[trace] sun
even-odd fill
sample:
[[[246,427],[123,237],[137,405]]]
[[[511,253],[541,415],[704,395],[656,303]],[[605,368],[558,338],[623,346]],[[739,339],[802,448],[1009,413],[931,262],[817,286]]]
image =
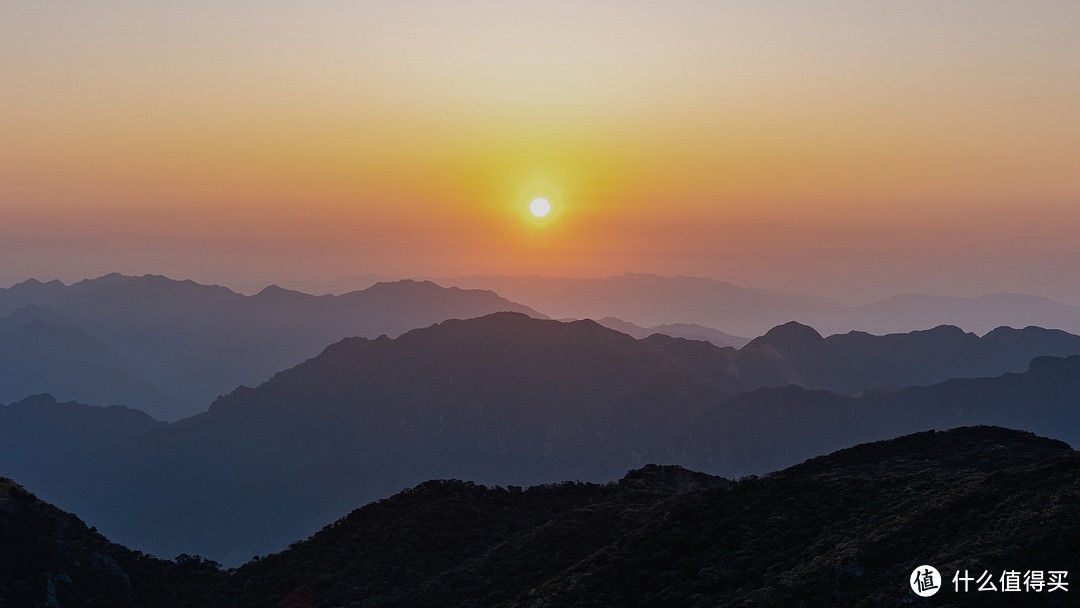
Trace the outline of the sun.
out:
[[[549,202],[546,198],[539,197],[532,200],[529,206],[529,210],[535,218],[542,218],[548,215],[551,210],[551,206]]]
[[[556,188],[548,184],[535,184],[522,190],[516,199],[514,204],[522,219],[528,223],[538,227],[545,226],[553,223],[561,216],[565,209],[563,194]]]

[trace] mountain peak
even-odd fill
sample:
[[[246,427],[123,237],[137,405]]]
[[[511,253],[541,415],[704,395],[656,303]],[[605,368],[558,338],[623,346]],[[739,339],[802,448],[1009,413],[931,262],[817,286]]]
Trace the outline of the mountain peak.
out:
[[[1029,366],[1029,372],[1041,374],[1054,374],[1080,371],[1080,355],[1073,355],[1068,357],[1040,356],[1032,359]]]
[[[39,286],[43,284],[41,281],[35,278],[31,277],[31,278],[25,280],[16,284],[12,287],[18,286],[22,286],[31,287]]]
[[[696,491],[731,484],[730,480],[720,477],[690,470],[676,465],[662,465],[650,464],[641,468],[631,470],[618,482],[623,485],[634,483],[640,483],[650,488],[679,493]]]
[[[929,330],[924,330],[930,333],[945,336],[962,336],[969,333],[954,325],[948,324],[942,324],[932,328]]]
[[[114,272],[91,279],[85,279],[72,284],[72,287],[82,289],[101,286],[116,285],[136,279],[137,277]]]
[[[273,300],[304,300],[318,297],[300,291],[284,288],[274,284],[270,284],[251,297],[256,299]]]
[[[511,311],[501,311],[468,319],[450,319],[425,328],[411,330],[398,339],[424,341],[432,340],[476,344],[492,341],[509,344],[519,340],[529,340],[533,346],[545,343],[579,343],[585,341],[612,339],[618,342],[625,341],[632,344],[635,340],[629,336],[603,326],[590,319],[576,320],[567,322],[536,318],[523,312]]]
[[[429,280],[400,279],[395,281],[381,281],[376,283],[362,291],[375,293],[401,290],[408,289],[420,291],[421,290],[441,290],[443,288],[434,282]],[[460,291],[460,288],[452,287],[447,289]]]
[[[30,278],[26,280],[12,285],[9,289],[14,292],[37,292],[62,290],[67,286],[56,278],[46,282],[43,282],[35,278]]]
[[[26,407],[31,408],[35,407],[56,405],[58,402],[51,393],[40,393],[38,394],[30,395],[17,402],[10,404],[9,407]]]
[[[869,463],[876,463],[878,467],[892,471],[925,468],[928,460],[943,468],[977,468],[988,471],[1006,467],[1029,464],[1055,454],[1073,452],[1072,448],[1066,442],[1039,436],[1033,433],[995,426],[978,425],[959,427],[944,431],[929,430],[886,440],[865,443],[811,459],[788,470],[809,473],[825,469],[837,471],[853,466],[865,469]],[[918,459],[911,458],[911,454],[919,454]]]
[[[747,346],[804,346],[823,342],[824,338],[814,328],[794,321],[771,328],[766,334],[750,342]]]
[[[23,502],[38,503],[36,497],[15,481],[6,477],[0,477],[0,505],[17,501]]]

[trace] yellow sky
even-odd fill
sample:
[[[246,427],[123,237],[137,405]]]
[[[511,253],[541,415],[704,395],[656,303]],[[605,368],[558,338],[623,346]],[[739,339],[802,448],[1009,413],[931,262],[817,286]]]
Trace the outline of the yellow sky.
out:
[[[897,292],[919,287],[920,268],[937,260],[981,259],[945,266],[957,273],[980,268],[987,280],[969,289],[1008,289],[991,283],[995,255],[1039,262],[1039,255],[1080,255],[1073,243],[1080,212],[1080,7],[1074,2],[919,1],[885,2],[511,2],[87,2],[43,1],[0,4],[0,140],[0,250],[7,261],[0,276],[86,276],[108,271],[167,272],[211,280],[284,272],[321,277],[368,272],[400,276],[490,273],[593,276],[631,271],[689,274],[806,290],[829,282],[842,289],[836,272],[870,276],[873,262],[897,267]],[[547,195],[560,204],[557,220],[538,226],[522,221],[518,205],[530,195]]]

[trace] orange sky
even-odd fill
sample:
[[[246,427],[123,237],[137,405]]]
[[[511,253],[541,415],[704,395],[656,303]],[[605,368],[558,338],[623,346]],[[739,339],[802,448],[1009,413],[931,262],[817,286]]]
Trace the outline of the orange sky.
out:
[[[1080,4],[1073,2],[919,1],[901,2],[553,2],[530,8],[506,2],[228,2],[145,3],[46,1],[5,3],[0,9],[0,142],[0,283],[32,276],[70,280],[111,272],[153,273],[231,284],[372,273],[394,276],[448,276],[491,273],[597,276],[633,271],[710,276],[743,284],[858,299],[912,290],[971,295],[993,291],[1026,291],[1080,302],[1080,238]],[[538,194],[557,202],[558,217],[537,226],[521,217],[521,201]]]

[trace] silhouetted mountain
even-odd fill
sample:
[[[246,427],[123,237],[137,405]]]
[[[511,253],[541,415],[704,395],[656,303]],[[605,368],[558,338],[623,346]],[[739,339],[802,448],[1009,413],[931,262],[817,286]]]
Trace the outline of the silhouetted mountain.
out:
[[[343,606],[362,599],[368,606],[494,606],[513,599],[523,590],[535,587],[624,535],[630,534],[674,496],[730,484],[725,480],[673,467],[650,466],[630,473],[617,483],[601,485],[569,482],[528,488],[490,488],[461,481],[431,481],[361,508],[288,551],[249,563],[231,578],[241,606],[274,605],[286,598],[306,596],[316,605]]]
[[[628,274],[604,279],[578,279],[538,277],[477,276],[442,280],[444,284],[466,287],[493,289],[505,297],[530,305],[556,318],[602,318],[610,316],[644,327],[676,323],[691,323],[743,336],[757,336],[777,325],[793,320],[813,326],[826,335],[856,330],[878,334],[913,331],[940,325],[953,325],[981,334],[1000,326],[1022,327],[1038,326],[1080,333],[1080,307],[1062,304],[1046,298],[1016,294],[992,294],[975,298],[963,298],[908,294],[859,306],[850,306],[838,300],[749,288],[705,278]]]
[[[467,321],[449,321],[393,339],[349,338],[327,348],[320,356],[277,375],[256,389],[242,388],[217,400],[206,414],[43,469],[24,480],[28,487],[62,507],[79,513],[120,542],[159,554],[199,553],[229,564],[279,548],[360,505],[430,478],[464,477],[489,483],[531,484],[578,478],[602,480],[616,478],[637,462],[634,449],[732,393],[711,379],[727,382],[725,352],[706,343],[671,339],[637,341],[588,321],[565,323],[533,319],[517,313],[502,313]]]
[[[199,606],[229,608],[273,606],[547,607],[552,606],[954,606],[1073,605],[1071,576],[1064,579],[1068,591],[979,592],[976,584],[955,591],[953,573],[989,574],[997,586],[1004,571],[1042,571],[1070,571],[1080,539],[1080,513],[1073,504],[1080,493],[1080,455],[1061,442],[997,427],[967,427],[944,432],[928,432],[848,448],[763,477],[729,481],[675,467],[646,466],[610,484],[564,483],[527,488],[490,488],[462,481],[430,481],[358,509],[305,541],[226,573],[200,558],[181,556],[175,563],[150,558],[107,541],[77,518],[39,500],[9,479],[0,479],[0,601],[10,606]],[[908,586],[913,570],[924,563],[937,567],[942,575],[942,589],[931,598],[917,599]]]
[[[844,361],[859,373],[882,381],[946,374],[967,365],[960,348],[951,359],[924,361],[933,344],[970,343],[981,349],[985,340],[949,328],[898,336],[849,335],[826,338],[798,323],[780,327],[739,351],[657,334],[640,341],[588,321],[561,323],[509,312],[463,321],[448,321],[394,338],[350,338],[327,347],[323,353],[252,388],[243,387],[217,400],[205,414],[28,472],[22,482],[53,503],[81,514],[116,540],[161,555],[199,553],[229,564],[279,548],[366,502],[431,478],[467,478],[481,483],[524,485],[570,479],[606,481],[647,462],[688,465],[731,476],[762,472],[856,442],[941,426],[996,422],[1032,429],[1033,413],[1076,400],[1075,374],[1035,378],[1035,372],[982,380],[987,386],[953,395],[952,383],[898,392],[874,390],[856,399],[792,387],[733,396],[761,386],[782,386],[794,379],[850,385],[856,373],[829,366]],[[1024,349],[1077,337],[1031,329],[997,331],[989,343]],[[1058,409],[1051,427],[1037,427],[1054,437],[1076,427],[1077,409]],[[1012,417],[986,417],[978,400],[983,393],[1009,395],[1000,407]],[[949,417],[920,415],[923,408],[951,399],[971,415]],[[1024,379],[1007,391],[997,387],[1014,377]]]
[[[1073,605],[1072,590],[1065,592],[978,592],[973,584],[967,592],[954,593],[953,573],[968,571],[973,579],[989,572],[999,590],[1004,571],[1070,570],[1080,538],[1080,513],[1072,503],[1080,488],[1080,457],[1061,443],[1003,429],[983,427],[924,433],[849,449],[758,479],[675,497],[639,528],[535,589],[523,590],[508,607],[590,606],[958,606]],[[942,590],[931,598],[917,598],[909,587],[909,576],[921,564],[932,564],[943,574]]]
[[[26,469],[40,467],[41,462],[79,453],[112,444],[124,439],[166,425],[140,411],[117,405],[106,407],[87,406],[73,402],[59,403],[49,393],[32,396],[6,406],[0,406],[0,469],[5,475],[22,476]]]
[[[687,424],[681,447],[687,457],[679,463],[718,474],[739,475],[764,473],[857,442],[871,441],[926,429],[986,424],[1019,428],[1080,445],[1080,355],[1066,358],[1040,357],[1032,360],[1028,373],[1009,373],[993,378],[952,379],[932,386],[869,391],[852,398],[821,391],[812,391],[796,386],[757,390],[739,395]]]
[[[999,328],[981,338],[952,326],[940,326],[930,330],[876,336],[861,332],[851,332],[822,338],[814,329],[792,322],[773,329],[740,350],[740,366],[754,388],[791,384],[850,395],[880,385],[907,386],[931,384],[958,377],[994,376],[1011,371],[1024,371],[1032,358],[1044,355],[1066,356],[1080,353],[1080,337],[1060,331],[1031,327],[1020,330],[1005,327]]]
[[[958,325],[969,331],[983,333],[1000,326],[1024,327],[1030,325],[1060,329],[1071,332],[1080,332],[1080,307],[1068,305],[1043,297],[1020,294],[998,293],[970,298],[949,297],[919,294],[905,294],[859,306],[852,311],[847,325],[843,319],[824,320],[815,326],[828,331],[844,331],[853,327],[877,333],[900,332],[941,324]]]
[[[162,390],[140,379],[142,371],[111,348],[77,329],[54,324],[42,319],[53,315],[52,309],[22,309],[0,321],[0,401],[11,401],[40,392],[51,392],[62,399],[77,398],[93,404],[123,404],[153,411],[173,411],[182,405],[165,395]]]
[[[76,517],[41,501],[9,478],[0,478],[0,605],[16,608],[41,606],[66,608],[100,606],[123,608],[201,606],[227,606],[218,602],[217,589],[223,587],[224,575],[215,565],[196,558],[183,558],[179,563],[167,562],[146,556],[110,542]]]
[[[0,398],[15,399],[37,392],[51,392],[67,399],[102,404],[121,402],[142,408],[158,418],[172,420],[201,411],[208,402],[242,384],[255,385],[273,374],[319,352],[326,344],[347,336],[393,335],[449,318],[467,318],[503,310],[515,310],[538,317],[539,313],[503,299],[491,292],[442,288],[430,282],[379,283],[367,289],[338,296],[312,296],[272,286],[253,296],[244,296],[224,288],[157,276],[131,277],[115,274],[66,286],[58,282],[25,281],[0,292],[0,330],[15,330],[37,319],[84,334],[130,364],[112,365],[105,359],[74,350],[65,358],[8,358],[7,376],[0,378]],[[729,327],[721,320],[753,318],[759,327],[771,319],[822,319],[824,329],[834,324],[829,314],[856,321],[861,313],[833,301],[743,288],[706,279],[629,275],[602,280],[536,280],[534,292],[588,304],[574,309],[577,317],[592,309],[599,318],[614,314],[641,324],[641,318],[658,320],[645,324],[669,334],[722,341],[724,337],[692,326],[657,323],[690,322],[705,327]],[[879,365],[849,358],[840,370],[831,364],[828,352],[813,352],[827,358],[794,360],[795,354],[784,354],[785,362],[762,354],[760,371],[748,362],[740,365],[746,375],[761,382],[743,382],[743,388],[798,382],[806,386],[850,394],[879,383],[907,384],[936,382],[952,376],[985,375],[1020,369],[1031,356],[1080,352],[1073,351],[1027,352],[1006,367],[963,353],[916,374],[911,360],[881,373],[869,368]],[[893,304],[919,309],[908,298]],[[562,316],[571,308],[555,306],[550,311]]]
[[[645,274],[627,274],[613,277],[594,279],[576,279],[530,276],[524,277],[486,276],[446,279],[444,284],[491,289],[515,301],[524,302],[555,318],[595,318],[614,317],[644,327],[678,323],[690,323],[721,330],[732,334],[750,336],[759,335],[771,327],[792,319],[809,322],[847,310],[847,306],[838,300],[741,287],[730,283],[697,277],[667,277]]]
[[[360,509],[291,549],[245,565],[228,582],[240,606],[288,605],[289,601],[315,606],[682,606],[1017,605],[1071,605],[1069,593],[954,593],[951,574],[966,569],[977,577],[986,569],[998,577],[1005,569],[1069,570],[1080,538],[1080,514],[1071,503],[1080,490],[1080,456],[1061,443],[1006,429],[983,427],[924,433],[844,450],[765,477],[727,483],[672,468],[649,467],[629,474],[615,485],[567,484],[521,489],[486,488],[463,482],[430,482]],[[943,572],[944,588],[934,597],[919,603],[907,584],[914,567],[929,563]]]
[[[16,284],[9,288],[0,288],[0,301],[6,308],[0,308],[0,313],[5,314],[16,308],[35,301],[46,301],[63,296],[69,288],[58,280],[51,280],[45,283],[32,278]]]
[[[374,274],[364,274],[339,277],[335,279],[317,280],[302,280],[294,279],[283,283],[281,287],[310,294],[319,295],[327,294],[338,295],[366,289],[377,283],[397,281],[401,278]],[[439,282],[437,278],[432,281]]]
[[[209,286],[157,276],[130,277],[114,274],[65,286],[58,282],[27,281],[0,291],[0,314],[10,315],[8,319],[0,318],[0,327],[12,328],[38,319],[80,331],[115,352],[122,360],[138,362],[139,374],[131,374],[140,382],[160,388],[172,401],[140,396],[127,401],[162,419],[173,420],[202,411],[210,401],[242,384],[257,384],[279,370],[315,355],[327,344],[348,336],[392,335],[450,318],[467,318],[505,310],[540,316],[536,311],[508,301],[489,291],[443,288],[429,282],[404,281],[377,284],[365,290],[337,296],[316,297],[271,286],[253,296],[244,296],[219,286]],[[70,375],[88,383],[93,376],[110,377],[101,383],[111,387],[121,382],[114,371],[99,370],[95,375],[78,368],[63,376],[47,372],[58,364],[53,359],[43,362],[23,360],[18,377],[40,376],[56,383]],[[43,385],[39,381],[30,392],[49,391],[84,402],[103,403],[108,392],[67,391],[68,386]],[[72,353],[65,363],[76,366],[110,366],[97,357]],[[12,400],[30,394],[13,378],[9,386],[0,379],[0,395],[12,394]]]
[[[685,339],[707,341],[718,347],[731,347],[740,348],[749,342],[749,339],[733,336],[712,328],[688,323],[679,323],[660,325],[649,328],[645,328],[613,317],[605,317],[596,321],[606,327],[629,335],[637,339],[643,339],[653,334],[657,333]]]

